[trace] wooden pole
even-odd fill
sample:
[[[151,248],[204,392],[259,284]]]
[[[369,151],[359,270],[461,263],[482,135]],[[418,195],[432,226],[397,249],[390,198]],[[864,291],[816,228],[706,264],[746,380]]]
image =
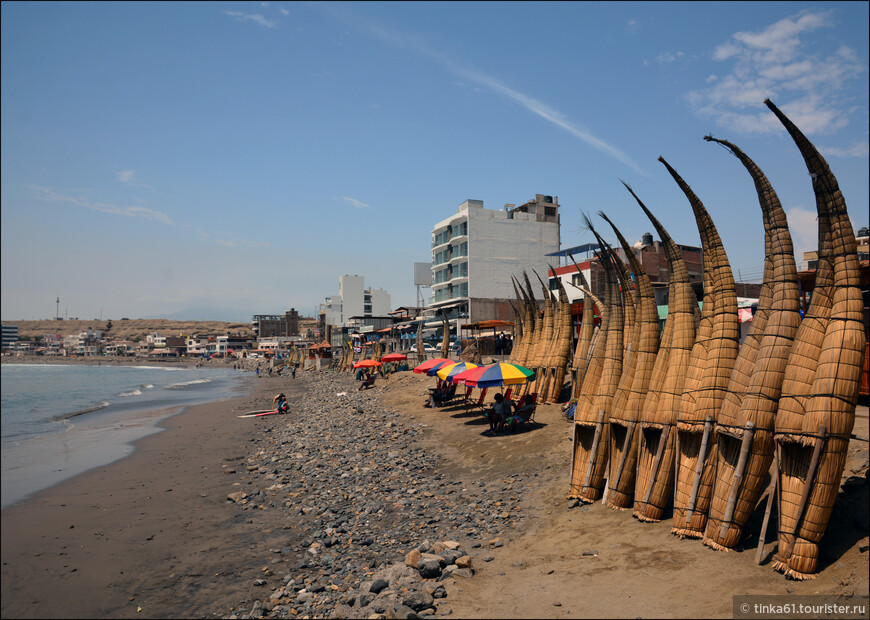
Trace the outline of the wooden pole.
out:
[[[779,469],[778,456],[774,463],[773,480],[770,488],[760,533],[759,537],[759,541],[755,557],[755,563],[759,565],[762,559],[766,536],[775,495],[776,495],[778,488]]]
[[[805,510],[806,506],[814,481],[815,474],[821,455],[821,451],[826,439],[826,426],[820,425],[819,430],[819,434],[816,438],[813,452],[802,494],[800,501],[794,528],[791,539],[782,555],[783,560],[787,560],[791,557],[794,546],[796,543],[796,539]]]
[[[729,530],[736,503],[736,499],[739,492],[743,476],[748,455],[751,445],[754,433],[754,423],[748,420],[743,433],[741,449],[736,468],[732,479],[728,502],[727,503],[725,513],[720,529],[719,538],[723,539]]]
[[[707,448],[712,427],[712,416],[708,415],[705,420],[705,425],[693,482],[686,514],[686,525],[689,526],[694,510],[697,499],[698,492],[704,467],[704,461],[706,457]]]

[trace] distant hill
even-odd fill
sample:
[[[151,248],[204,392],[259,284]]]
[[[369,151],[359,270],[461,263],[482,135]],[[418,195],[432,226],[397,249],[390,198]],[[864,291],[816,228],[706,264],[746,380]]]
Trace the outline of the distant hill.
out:
[[[147,320],[156,319],[166,319],[172,321],[214,321],[232,323],[248,323],[251,321],[253,314],[268,314],[266,313],[248,313],[236,310],[212,307],[191,307],[173,313],[142,317]]]
[[[48,334],[60,334],[64,336],[77,334],[86,329],[98,330],[102,332],[103,337],[118,339],[140,341],[153,332],[165,336],[175,336],[240,334],[250,336],[254,336],[252,322],[206,321],[183,321],[164,319],[127,319],[111,321],[111,328],[107,329],[108,321],[94,320],[3,320],[4,324],[18,325],[20,339],[39,339]],[[300,318],[300,331],[304,337],[307,329],[313,329],[316,325],[316,320],[309,318]]]
[[[193,321],[176,321],[165,319],[130,319],[111,321],[111,328],[107,329],[108,321],[92,320],[20,320],[4,320],[5,324],[18,325],[20,339],[42,338],[45,334],[60,334],[64,336],[77,334],[83,330],[90,329],[102,331],[103,337],[137,341],[144,339],[147,335],[155,332],[165,336],[193,335],[197,334],[222,335],[229,333],[254,336],[251,322]]]

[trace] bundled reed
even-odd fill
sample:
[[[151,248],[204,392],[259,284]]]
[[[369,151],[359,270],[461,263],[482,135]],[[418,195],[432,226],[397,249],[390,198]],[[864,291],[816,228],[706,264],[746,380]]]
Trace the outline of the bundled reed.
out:
[[[510,363],[520,363],[521,353],[526,345],[526,340],[525,336],[528,325],[526,314],[526,309],[522,298],[518,290],[516,280],[511,276],[512,284],[514,288],[517,304],[511,304],[514,312],[516,328],[513,340],[513,344],[509,359]]]
[[[591,356],[584,375],[583,384],[578,397],[574,417],[574,428],[569,499],[581,499],[586,493],[596,462],[605,427],[603,417],[594,412],[594,395],[598,392],[604,361],[610,311],[590,290],[581,289],[587,298],[598,307],[601,323],[595,345],[591,350]],[[590,424],[594,432],[589,432]]]
[[[593,302],[584,294],[584,301],[582,318],[572,362],[572,369],[574,373],[574,384],[573,397],[577,398],[580,394],[588,362],[588,356],[596,327],[594,323]],[[572,256],[582,287],[587,290],[591,289],[586,281],[585,277]]]
[[[549,364],[556,323],[555,318],[555,303],[551,293],[536,271],[535,274],[541,287],[544,303],[543,328],[535,357],[536,382],[539,394],[539,399],[543,399],[547,392],[548,387],[552,380]]]
[[[708,523],[703,544],[718,550],[732,548],[739,542],[743,529],[765,487],[767,475],[774,455],[774,423],[787,362],[800,321],[798,280],[787,219],[777,195],[766,177],[752,160],[734,144],[707,136],[706,140],[723,145],[740,160],[753,179],[762,211],[770,270],[766,281],[770,292],[771,302],[749,382],[739,408],[724,408],[718,422],[717,432],[719,448],[717,456],[717,473]]]
[[[703,534],[715,470],[716,442],[712,432],[738,351],[739,329],[736,288],[727,255],[714,223],[702,202],[683,179],[663,158],[659,158],[690,202],[702,242],[704,265],[704,303],[684,385],[681,406],[677,416],[676,441],[676,474],[673,533],[682,537],[700,538]]]
[[[622,300],[614,257],[609,247],[595,230],[588,216],[584,216],[585,225],[595,236],[602,250],[598,255],[605,271],[608,317],[607,324],[601,328],[606,332],[600,376],[596,389],[580,414],[575,409],[575,441],[580,450],[575,452],[575,460],[572,471],[582,468],[584,482],[576,498],[589,503],[599,500],[603,489],[610,441],[609,436],[610,427],[609,416],[622,373],[624,325]]]
[[[628,190],[651,221],[659,234],[668,260],[669,282],[669,300],[667,320],[650,381],[650,385],[642,410],[640,423],[642,432],[638,449],[638,461],[633,516],[642,521],[660,521],[665,508],[672,497],[673,489],[676,415],[680,405],[684,383],[695,335],[695,315],[697,303],[681,253],[667,231],[639,199],[627,184]]]
[[[535,360],[536,382],[540,402],[545,402],[553,377],[553,369],[551,365],[551,356],[556,328],[556,306],[551,293],[539,275],[535,272],[541,288],[545,302],[544,319],[543,317],[544,327]]]
[[[525,286],[518,283],[518,289],[523,298],[524,313],[527,318],[528,327],[524,330],[526,335],[523,341],[523,347],[518,355],[517,363],[531,369],[535,368],[534,359],[543,332],[543,322],[537,302],[527,274],[524,270],[523,275]],[[521,394],[526,395],[531,391],[531,384],[527,383],[521,387]]]
[[[524,271],[523,275],[525,284],[524,290],[529,310],[534,318],[534,330],[527,353],[524,366],[534,369],[544,330],[544,324],[542,315],[527,273]]]
[[[630,348],[634,359],[626,359],[610,418],[611,431],[610,458],[606,504],[613,509],[626,510],[632,507],[634,497],[637,451],[640,436],[639,427],[640,415],[647,393],[659,345],[660,329],[654,293],[650,280],[625,238],[605,214],[599,213],[612,228],[629,260],[630,265],[636,279],[636,295],[634,327]],[[625,380],[627,387],[622,397],[624,385]]]
[[[571,308],[567,293],[561,280],[557,278],[559,290],[559,300],[557,306],[555,338],[552,360],[552,364],[554,368],[554,376],[551,390],[546,402],[556,402],[560,396],[563,388],[573,337],[573,330]]]
[[[821,292],[817,281],[810,310],[814,312],[814,321],[805,329],[806,317],[798,331],[786,371],[776,421],[776,440],[779,452],[779,544],[773,568],[795,579],[812,579],[817,567],[819,543],[827,526],[839,487],[854,421],[865,343],[860,277],[855,236],[837,180],[824,159],[796,126],[768,99],[764,103],[781,121],[800,150],[811,177],[819,216],[820,244],[818,277],[826,277]],[[811,355],[818,351],[817,364],[809,366],[799,364],[813,361]],[[821,299],[815,309],[817,293]]]

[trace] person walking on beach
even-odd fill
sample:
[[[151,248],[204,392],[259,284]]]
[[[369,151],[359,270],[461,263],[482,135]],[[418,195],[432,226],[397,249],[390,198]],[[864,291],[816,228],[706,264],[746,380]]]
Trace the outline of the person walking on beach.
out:
[[[291,368],[291,378],[294,379],[296,378],[296,366],[294,363]]]

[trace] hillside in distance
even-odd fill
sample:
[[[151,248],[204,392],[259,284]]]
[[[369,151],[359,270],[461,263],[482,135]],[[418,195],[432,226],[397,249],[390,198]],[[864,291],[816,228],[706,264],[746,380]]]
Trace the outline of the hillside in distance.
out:
[[[165,319],[128,319],[111,321],[111,329],[106,329],[110,321],[100,320],[20,320],[3,320],[4,324],[17,325],[19,329],[19,338],[23,340],[40,339],[47,334],[60,334],[64,336],[77,334],[84,330],[90,329],[101,331],[104,338],[138,341],[153,333],[157,333],[163,336],[215,335],[238,334],[253,336],[253,328],[251,322],[193,321],[177,321]]]

